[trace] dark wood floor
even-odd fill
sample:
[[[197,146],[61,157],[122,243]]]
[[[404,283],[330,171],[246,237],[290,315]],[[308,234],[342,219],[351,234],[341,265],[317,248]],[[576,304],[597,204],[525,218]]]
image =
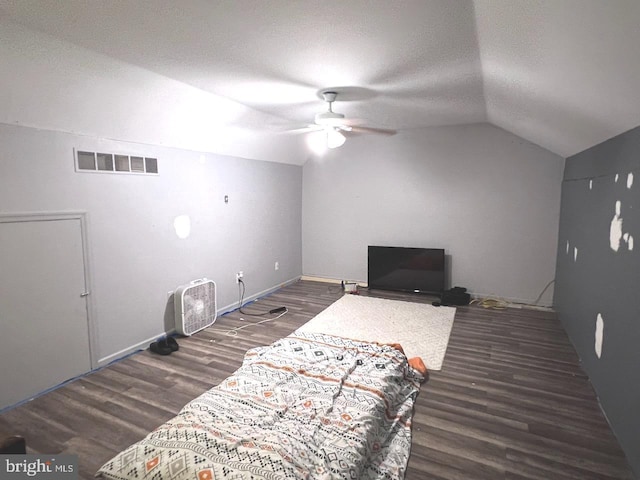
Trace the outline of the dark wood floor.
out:
[[[579,365],[577,356],[554,313],[520,309],[488,310],[473,306],[458,308],[442,371],[431,373],[418,398],[413,425],[413,446],[406,479],[513,479],[630,479],[634,477],[601,411],[591,385]],[[185,403],[218,383],[238,368],[246,349],[270,343],[294,330],[339,298],[342,293],[338,285],[304,281],[286,287],[244,309],[250,311],[287,306],[289,313],[275,322],[243,329],[236,337],[225,336],[225,331],[261,319],[234,312],[219,318],[213,326],[192,337],[179,339],[180,350],[166,358],[143,351],[0,415],[0,432],[25,435],[30,453],[71,453],[79,455],[80,478],[90,478],[104,462],[176,414]],[[413,301],[432,301],[428,297],[365,291],[361,294]]]

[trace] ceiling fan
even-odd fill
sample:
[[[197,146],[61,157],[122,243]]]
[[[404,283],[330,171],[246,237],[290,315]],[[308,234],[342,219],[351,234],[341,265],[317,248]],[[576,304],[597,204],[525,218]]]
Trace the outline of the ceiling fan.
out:
[[[367,133],[387,135],[394,135],[397,131],[388,129],[367,127],[356,125],[354,120],[346,119],[344,114],[333,111],[333,103],[337,100],[338,92],[331,90],[326,90],[319,93],[327,104],[327,110],[319,113],[315,115],[314,122],[306,127],[289,131],[292,133],[300,133],[322,131],[326,131],[326,146],[329,148],[336,148],[342,146],[346,140],[345,134],[358,133]]]

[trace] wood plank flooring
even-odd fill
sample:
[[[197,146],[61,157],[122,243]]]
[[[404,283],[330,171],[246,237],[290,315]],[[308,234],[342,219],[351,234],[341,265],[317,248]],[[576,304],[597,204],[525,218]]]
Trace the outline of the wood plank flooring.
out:
[[[488,310],[473,305],[458,308],[442,371],[430,373],[429,381],[423,385],[415,409],[412,451],[406,479],[466,480],[497,479],[522,480],[540,479],[577,480],[634,478],[622,452],[601,411],[592,388],[565,333],[554,313],[520,309]],[[246,307],[245,311],[265,311],[285,305],[290,312],[276,321],[240,330],[235,338],[224,333],[230,329],[261,320],[236,311],[219,318],[213,326],[192,337],[179,339],[180,350],[166,358],[142,351],[0,415],[0,432],[25,435],[30,453],[71,453],[79,455],[80,477],[89,479],[105,461],[176,414],[184,404],[218,383],[239,367],[246,349],[270,343],[287,335],[342,296],[340,286],[302,280]],[[363,290],[361,294],[410,301],[431,302],[433,298],[396,293]]]

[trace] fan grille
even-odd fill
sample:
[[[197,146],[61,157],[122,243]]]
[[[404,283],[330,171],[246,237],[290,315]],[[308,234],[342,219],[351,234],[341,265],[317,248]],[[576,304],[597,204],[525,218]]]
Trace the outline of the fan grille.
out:
[[[181,288],[177,290],[178,296],[176,303],[176,330],[180,333],[186,335],[191,335],[214,323],[217,315],[216,304],[216,294],[215,283],[211,281],[203,281],[203,282]]]

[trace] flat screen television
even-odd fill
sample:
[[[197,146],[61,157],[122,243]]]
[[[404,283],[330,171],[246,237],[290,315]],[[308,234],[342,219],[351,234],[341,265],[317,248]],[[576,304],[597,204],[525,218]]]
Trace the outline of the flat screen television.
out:
[[[426,248],[390,247],[382,246],[368,246],[368,288],[373,289],[404,291],[419,293],[441,294],[445,288],[445,258],[444,249]]]

